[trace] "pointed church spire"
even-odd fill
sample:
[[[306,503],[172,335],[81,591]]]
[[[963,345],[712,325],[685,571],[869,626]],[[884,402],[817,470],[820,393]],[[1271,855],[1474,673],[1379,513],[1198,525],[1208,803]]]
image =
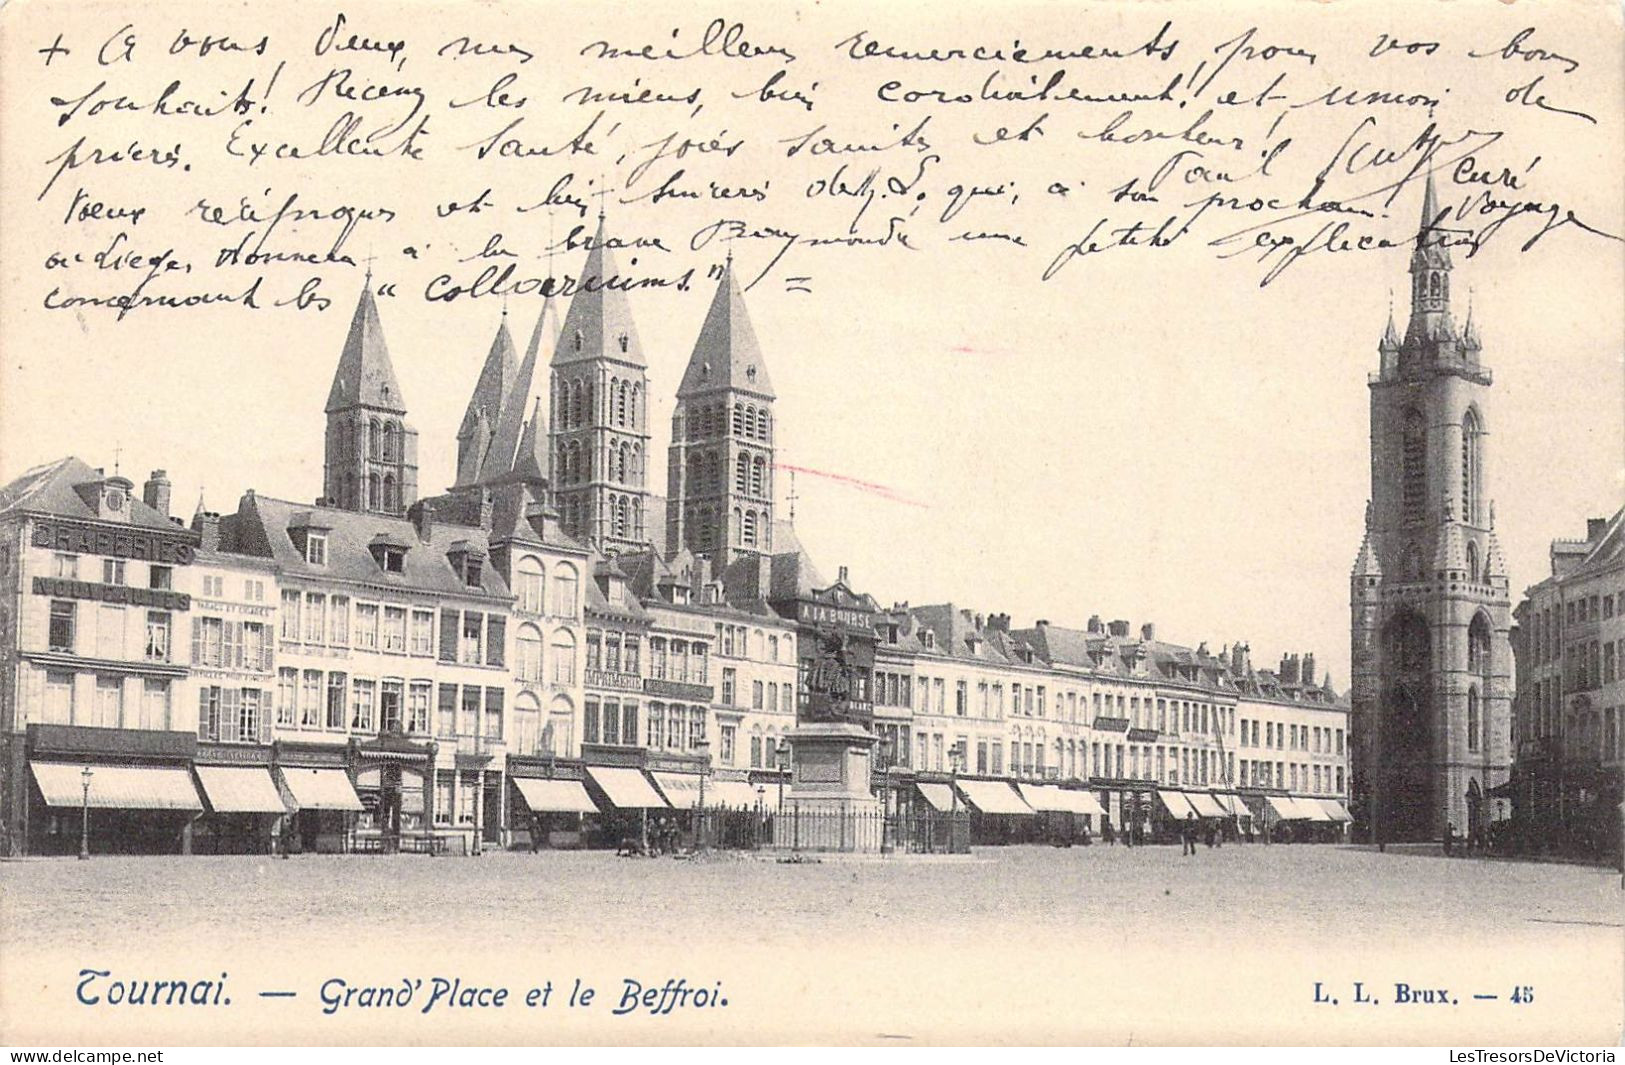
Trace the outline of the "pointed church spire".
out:
[[[679,397],[723,389],[735,389],[771,399],[776,397],[731,262],[731,252],[677,392]]]
[[[557,344],[561,328],[556,303],[550,294],[545,299],[525,352],[495,421],[490,447],[483,461],[478,475],[481,482],[494,482],[517,470],[516,461],[523,459],[521,437],[529,431],[528,419],[548,392],[545,361],[551,357]],[[546,438],[545,418],[541,432]]]
[[[370,286],[364,286],[362,290],[332,383],[325,409],[328,414],[359,405],[399,414],[405,414],[404,401],[397,382],[385,341],[376,305]]]
[[[1355,579],[1367,577],[1378,578],[1383,574],[1372,544],[1373,522],[1373,508],[1369,499],[1366,504],[1364,533],[1351,574]]]
[[[546,414],[541,397],[536,397],[531,416],[525,424],[510,471],[515,478],[527,481],[541,481],[547,478],[547,452],[548,428]]]
[[[487,453],[492,443],[492,433],[515,377],[515,350],[504,314],[492,343],[464,415],[458,434],[457,482],[459,486],[477,482]]]
[[[552,365],[557,366],[603,357],[643,368],[647,368],[625,291],[612,285],[619,277],[617,264],[606,234],[604,216],[600,213],[597,230],[590,243],[588,256],[578,279],[562,328],[561,340],[554,353]]]

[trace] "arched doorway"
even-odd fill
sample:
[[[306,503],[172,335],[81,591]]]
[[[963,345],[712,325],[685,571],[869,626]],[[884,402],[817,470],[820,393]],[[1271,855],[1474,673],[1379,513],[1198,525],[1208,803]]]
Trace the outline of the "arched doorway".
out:
[[[1434,741],[1429,680],[1430,657],[1430,634],[1425,620],[1417,613],[1407,612],[1394,617],[1384,628],[1383,649],[1388,685],[1382,699],[1377,771],[1380,777],[1379,790],[1378,829],[1384,841],[1424,840],[1433,838],[1433,787]]]
[[[1477,778],[1471,778],[1466,793],[1468,819],[1466,841],[1468,848],[1472,849],[1482,841],[1487,827],[1485,815],[1486,809],[1483,796]]]

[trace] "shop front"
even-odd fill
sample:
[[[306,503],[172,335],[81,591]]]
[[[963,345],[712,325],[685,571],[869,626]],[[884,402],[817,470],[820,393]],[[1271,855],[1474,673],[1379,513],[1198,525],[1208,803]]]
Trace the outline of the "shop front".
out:
[[[1031,839],[1036,825],[1037,812],[1029,805],[1009,782],[1001,780],[958,779],[956,783],[971,812],[970,823],[972,845],[997,845],[1025,842]]]
[[[285,799],[292,810],[290,841],[292,850],[309,853],[347,853],[351,848],[351,841],[357,816],[365,810],[348,773],[343,767],[280,764],[277,769]]]
[[[585,827],[587,818],[597,814],[598,810],[581,779],[514,775],[509,778],[515,794],[511,799],[510,846],[534,850],[583,847],[586,836]]]
[[[266,854],[274,852],[279,828],[287,810],[268,765],[197,765],[194,771],[207,805],[207,813],[199,820],[194,836],[194,852],[210,854]]]
[[[658,845],[661,839],[675,834],[678,826],[670,804],[662,797],[642,770],[631,766],[586,766],[588,791],[600,813],[589,832],[589,844],[604,847],[637,847],[648,850]]]
[[[189,770],[197,741],[188,733],[30,724],[24,746],[28,774],[23,833],[27,854],[172,854],[191,853],[194,823],[205,810]]]

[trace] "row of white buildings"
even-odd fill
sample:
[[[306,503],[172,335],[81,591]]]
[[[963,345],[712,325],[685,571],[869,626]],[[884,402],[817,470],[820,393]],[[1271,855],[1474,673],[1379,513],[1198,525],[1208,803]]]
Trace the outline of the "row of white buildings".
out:
[[[948,604],[888,606],[820,573],[774,508],[772,390],[731,271],[721,281],[678,393],[666,500],[645,489],[647,378],[624,293],[580,281],[562,325],[549,300],[522,356],[503,323],[483,365],[458,438],[458,483],[442,496],[418,498],[417,451],[371,292],[362,293],[328,396],[324,494],[306,503],[245,492],[233,511],[176,518],[163,470],[140,486],[71,457],[34,468],[0,491],[0,807],[10,853],[70,852],[81,845],[87,806],[93,850],[262,851],[279,835],[309,849],[434,848],[475,851],[544,834],[550,843],[613,839],[627,819],[704,804],[771,812],[785,774],[786,737],[809,707],[809,676],[838,659],[845,710],[879,735],[876,783],[893,815],[939,806],[945,781],[975,810],[976,781],[1017,781],[1036,810],[1098,809],[1093,827],[1184,813],[1341,821],[1347,789],[1347,708],[1307,655],[1257,670],[1245,646],[1184,648],[1121,622],[1021,627]],[[612,244],[599,233],[582,278],[613,277]],[[1057,786],[1090,799],[1047,806]]]

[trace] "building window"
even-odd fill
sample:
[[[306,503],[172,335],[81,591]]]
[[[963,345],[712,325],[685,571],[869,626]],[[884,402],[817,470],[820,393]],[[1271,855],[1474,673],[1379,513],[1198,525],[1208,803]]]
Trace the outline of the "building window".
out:
[[[1469,752],[1477,752],[1479,748],[1480,719],[1479,696],[1476,688],[1470,688],[1468,693],[1467,714],[1467,743]]]
[[[405,608],[385,606],[383,611],[382,648],[385,652],[402,653],[406,652],[406,618],[407,612]]]
[[[319,645],[323,643],[326,635],[326,618],[325,614],[326,598],[323,594],[307,593],[305,597],[305,643]]]
[[[327,535],[323,532],[308,531],[306,536],[305,553],[305,561],[311,565],[318,566],[325,566],[327,557]]]
[[[412,681],[408,689],[407,708],[404,730],[408,735],[426,735],[429,730],[429,720],[432,685],[429,681]]]
[[[485,728],[484,735],[487,739],[501,741],[503,733],[504,689],[495,687],[487,687],[485,691]]]
[[[329,645],[336,647],[345,647],[349,645],[350,613],[350,601],[348,596],[331,596],[328,604],[329,626]]]
[[[576,676],[575,665],[576,644],[574,636],[568,630],[561,630],[551,641],[551,652],[553,663],[553,680],[556,685],[574,685]]]
[[[76,604],[70,601],[53,600],[50,607],[48,638],[50,651],[69,652],[74,651],[76,615]]]
[[[103,559],[103,583],[111,585],[124,585],[126,576],[126,562],[119,559]]]
[[[434,615],[432,611],[413,610],[411,618],[411,654],[419,656],[431,656],[434,652],[433,628],[434,622]]]
[[[143,680],[143,687],[140,728],[148,730],[167,730],[170,726],[169,716],[171,684],[167,679],[148,679]]]
[[[172,588],[172,568],[168,566],[152,565],[149,570],[149,589],[168,590]]]
[[[1426,443],[1425,428],[1421,414],[1413,408],[1405,412],[1401,443],[1401,484],[1402,504],[1406,520],[1415,524],[1424,520],[1426,488]]]
[[[543,678],[542,634],[534,625],[525,624],[516,633],[516,646],[517,654],[516,671],[519,681],[540,682]]]
[[[436,728],[436,736],[443,738],[453,738],[456,734],[456,720],[458,689],[455,684],[440,684]]]
[[[733,724],[719,725],[719,751],[720,763],[725,766],[733,766],[735,759],[736,734],[737,728]]]
[[[302,707],[301,728],[321,728],[324,720],[327,728],[343,729],[344,721],[346,688],[345,673],[327,673],[325,704],[325,719],[322,712],[322,673],[317,670],[306,670],[303,674],[301,703]]]
[[[290,728],[295,727],[298,721],[297,699],[298,673],[296,669],[284,668],[278,671],[277,713],[277,726]]]
[[[721,701],[724,706],[735,706],[736,672],[734,668],[729,667],[722,669],[722,678]]]
[[[53,578],[76,580],[78,575],[78,556],[69,554],[54,554],[52,562],[52,574]]]
[[[171,640],[171,615],[165,612],[147,611],[145,656],[148,661],[169,662]]]
[[[544,606],[544,578],[542,563],[532,556],[525,556],[518,563],[516,578],[519,610],[531,613],[542,613]]]
[[[356,603],[355,608],[355,615],[353,636],[355,647],[362,650],[375,650],[378,645],[380,609],[377,603]]]

